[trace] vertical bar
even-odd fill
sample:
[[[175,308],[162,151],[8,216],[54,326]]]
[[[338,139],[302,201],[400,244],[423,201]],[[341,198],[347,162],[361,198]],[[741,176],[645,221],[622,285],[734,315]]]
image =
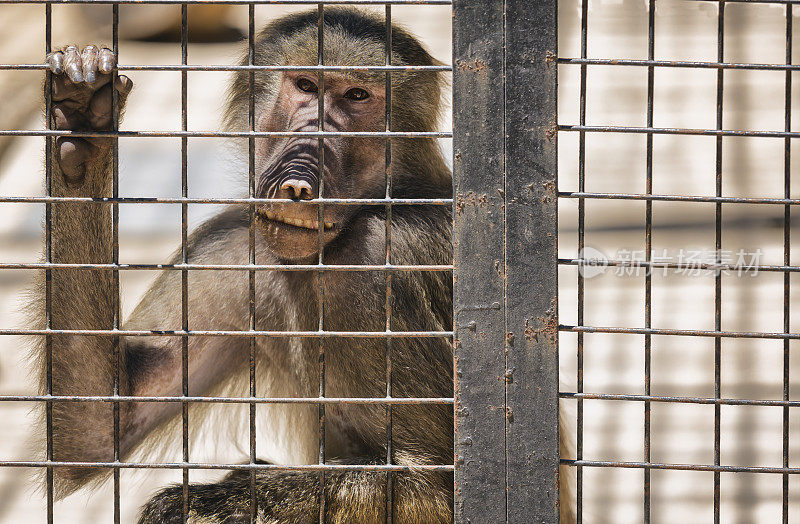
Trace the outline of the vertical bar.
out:
[[[556,219],[556,1],[529,2],[509,0],[503,5],[458,0],[454,4],[454,203],[456,400],[456,516],[458,521],[519,522],[556,522],[558,518],[558,405]],[[505,377],[505,383],[485,379],[489,376]]]
[[[783,399],[788,402],[790,390],[790,341],[786,338],[783,342]],[[790,198],[791,186],[791,139],[784,138],[784,198]],[[793,7],[790,3],[785,6],[786,12],[786,64],[790,65],[792,61],[793,27]],[[785,334],[790,332],[790,272],[784,272],[783,277],[784,292],[783,303],[784,314],[783,325]],[[788,70],[785,73],[785,131],[791,131],[792,77],[792,72]],[[782,413],[783,423],[782,431],[783,441],[783,467],[789,468],[789,405],[783,407]],[[784,265],[790,265],[791,206],[787,205],[784,208]],[[782,474],[782,524],[789,524],[789,474]]]
[[[386,3],[385,10],[385,66],[391,66],[392,36],[392,18],[391,5]],[[391,331],[392,299],[392,274],[388,270],[385,274],[386,295],[385,300],[385,331]],[[392,404],[386,404],[386,465],[393,464],[392,425]],[[385,229],[385,241],[386,255],[385,262],[388,266],[392,263],[391,252],[391,235],[392,207],[391,202],[387,201],[386,206]],[[392,398],[392,337],[386,337],[386,398]],[[385,147],[385,196],[387,200],[391,199],[391,139],[387,136]],[[391,72],[385,71],[385,131],[391,131]],[[391,524],[393,521],[393,472],[387,472],[386,495],[386,523]]]
[[[587,64],[581,64],[580,71],[579,117],[581,126],[586,125]],[[577,400],[576,425],[576,460],[583,460],[583,398]],[[578,184],[580,193],[585,191],[585,131],[579,131],[578,158]],[[580,38],[581,58],[587,58],[588,14],[588,0],[581,0],[581,34]],[[578,256],[582,257],[585,246],[585,198],[578,198]],[[577,393],[583,393],[583,379],[584,333],[580,331],[577,335]],[[583,466],[576,466],[576,520],[578,524],[582,523],[583,475]],[[577,279],[577,325],[584,325],[584,296],[585,284],[582,272],[578,270]]]
[[[714,390],[715,398],[721,398],[721,338],[716,336],[714,355]],[[721,263],[722,235],[722,202],[715,202],[715,246],[717,263]],[[714,406],[714,465],[720,465],[720,426],[721,406],[717,402]],[[724,0],[720,0],[718,4],[718,45],[717,62],[724,62]],[[723,136],[716,136],[716,196],[722,196],[722,148]],[[719,68],[717,72],[717,116],[716,121],[717,129],[722,129],[723,121],[722,115],[723,107],[723,69]],[[717,269],[715,279],[715,330],[721,331],[721,271]],[[714,524],[720,524],[720,471],[714,471]]]
[[[255,65],[255,4],[248,4],[248,65]],[[256,181],[255,170],[255,138],[251,136],[248,140],[248,185],[250,198],[254,198]],[[252,402],[249,406],[249,433],[250,463],[254,464],[256,460],[256,404]],[[248,122],[250,131],[255,131],[255,71],[249,70]],[[253,335],[250,339],[249,377],[251,398],[256,398],[256,339]],[[249,329],[254,332],[256,328],[255,315],[255,270],[248,271],[249,277]],[[249,207],[249,261],[252,266],[256,263],[255,246],[255,204],[251,203]],[[250,473],[250,520],[252,524],[256,523],[258,514],[256,490],[256,470],[252,469]]]
[[[319,464],[325,464],[325,405],[321,402],[318,406],[319,444],[318,460]],[[325,365],[324,338],[320,337],[318,341],[319,383],[318,394],[320,398],[325,397]],[[320,69],[318,79],[318,131],[324,131],[324,99],[325,95],[324,72]],[[324,4],[320,3],[318,7],[318,65],[322,66],[324,62]],[[320,332],[324,331],[324,270],[320,269],[318,273],[318,328]],[[324,236],[324,218],[323,203],[320,203],[318,209],[318,264],[323,266]],[[318,138],[318,147],[319,195],[324,198],[324,138]],[[319,471],[319,524],[325,524],[325,471]]]
[[[119,196],[119,138],[114,136],[112,155],[112,196],[114,200],[112,204],[112,216],[113,264],[118,267],[119,261],[119,204],[117,200]],[[120,326],[119,270],[116,266],[113,270],[113,329],[118,330]],[[114,524],[120,524],[120,467],[113,467],[113,493],[114,505],[113,516]],[[113,392],[114,396],[119,396],[120,368],[120,357],[119,336],[113,336],[113,350],[114,354],[113,367],[114,375]],[[114,462],[118,463],[120,459],[119,434],[119,400],[114,400],[113,405],[113,432]],[[117,83],[118,71],[114,70],[111,81],[113,124],[113,131],[119,132],[119,103],[118,92],[114,87]],[[112,39],[114,56],[119,58],[119,39],[118,35],[119,13],[119,5],[115,3],[112,7]]]
[[[504,318],[503,198],[505,161],[504,150],[504,100],[498,94],[503,92],[504,11],[502,3],[477,0],[453,0],[453,76],[454,256],[455,448],[455,522],[505,522],[506,487],[505,474],[505,413],[505,384],[486,377],[504,377],[506,369],[503,351],[505,337]],[[475,205],[475,195],[486,196],[486,205]]]
[[[49,264],[52,260],[52,204],[48,201],[45,205],[45,262]],[[49,136],[45,140],[45,184],[47,197],[52,197],[52,149],[54,138]],[[49,463],[53,458],[52,401],[48,400],[45,405],[46,435],[46,458]],[[45,115],[47,130],[52,129],[52,72],[47,68],[45,75]],[[52,328],[51,306],[52,302],[52,270],[48,268],[45,272],[45,322],[47,330]],[[47,466],[46,479],[47,524],[53,524],[54,487],[53,482],[53,466]],[[52,395],[52,335],[45,335],[46,382],[46,395]],[[45,3],[45,51],[47,56],[52,50],[52,3]]]
[[[651,408],[650,401],[644,401],[644,463],[651,463]],[[644,395],[651,395],[651,336],[647,333],[644,337]],[[652,194],[653,186],[653,134],[649,132],[646,136],[646,194]],[[649,468],[643,468],[643,520],[645,524],[650,524],[651,481]],[[646,204],[645,259],[649,264],[652,254],[652,200],[647,199]],[[651,327],[652,277],[652,270],[648,267],[645,276],[645,316],[644,321],[646,329]],[[655,0],[649,0],[648,27],[648,60],[654,60],[655,5]],[[653,128],[654,68],[651,64],[648,68],[647,115],[647,128]]]
[[[559,458],[558,403],[557,212],[557,0],[506,0],[505,131],[506,176],[504,188],[506,273],[505,289],[506,341],[508,360],[506,375],[513,379],[507,381],[507,519],[509,523],[556,523],[559,518],[558,482]]]
[[[181,269],[181,327],[185,333],[189,328],[188,315],[188,273],[187,269]],[[181,4],[181,64],[186,66],[188,57],[188,4]],[[183,198],[188,197],[188,137],[181,137],[181,189]],[[188,371],[188,335],[182,335],[181,359],[182,395],[186,398],[189,394]],[[189,441],[188,402],[184,401],[181,405],[182,411],[182,459],[185,464],[189,462]],[[187,250],[188,242],[188,206],[185,202],[181,204],[181,255],[182,263],[188,263],[188,254]],[[187,84],[188,73],[184,69],[181,73],[181,129],[185,132],[188,128],[187,102],[188,92]],[[189,470],[185,467],[182,472],[182,522],[187,522],[189,511]]]

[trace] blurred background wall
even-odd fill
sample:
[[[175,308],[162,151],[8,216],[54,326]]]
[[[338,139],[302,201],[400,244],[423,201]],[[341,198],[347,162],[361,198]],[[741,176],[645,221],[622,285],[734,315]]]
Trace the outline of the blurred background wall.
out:
[[[714,394],[714,341],[710,338],[652,336],[652,395],[710,396]],[[713,464],[713,405],[652,404],[652,461]],[[715,195],[715,138],[658,134],[654,139],[654,193]],[[783,344],[780,340],[722,340],[722,394],[723,398],[782,399]],[[716,70],[655,68],[654,126],[715,127]],[[657,0],[656,59],[716,61],[716,3]],[[180,196],[180,138],[129,138],[120,140],[120,194],[124,196]],[[783,140],[767,138],[724,138],[723,191],[726,196],[783,197]],[[643,460],[643,407],[640,402],[584,401],[584,458],[599,460]],[[725,71],[724,129],[783,130],[784,72]],[[588,132],[586,140],[586,191],[636,193],[645,192],[645,136]],[[121,6],[120,64],[180,64],[179,6]],[[722,406],[722,464],[781,466],[781,408]],[[587,124],[646,125],[647,68],[615,66],[588,66]],[[644,393],[642,335],[585,335],[584,390],[597,393]],[[783,63],[785,47],[784,6],[728,4],[726,20],[725,62]],[[597,58],[647,58],[647,3],[643,0],[592,0],[589,5],[589,56]],[[120,205],[120,261],[150,263],[166,262],[180,241],[180,206],[160,204]],[[653,324],[654,328],[714,329],[714,276],[670,273],[653,275]],[[782,331],[782,273],[723,278],[722,328],[736,331]],[[586,523],[642,522],[642,470],[584,468],[584,514]],[[247,6],[211,6],[190,9],[190,64],[232,64],[238,59],[247,25]],[[713,474],[696,472],[652,471],[652,522],[710,522],[712,514]],[[644,276],[607,272],[585,281],[585,325],[642,327],[644,315]],[[761,264],[783,263],[783,206],[731,204],[724,206],[724,250],[762,251]],[[189,139],[189,196],[196,197],[240,196],[245,188],[247,169],[224,139]],[[588,200],[586,204],[586,244],[610,256],[644,248],[644,202]],[[176,130],[180,128],[180,72],[131,72],[136,85],[122,127],[129,130]],[[656,202],[653,206],[653,248],[659,250],[714,250],[714,204]],[[722,522],[778,522],[781,510],[781,476],[739,473],[722,475]],[[44,55],[44,6],[4,4],[0,6],[0,63],[41,63]],[[0,195],[43,195],[42,138],[0,138]],[[0,129],[42,129],[41,71],[1,71],[0,76]],[[0,260],[32,263],[40,258],[43,204],[0,204]],[[0,468],[0,522],[44,522],[46,505],[30,470]],[[111,42],[108,6],[53,5],[53,44]],[[451,62],[451,14],[448,6],[394,6],[393,17],[421,37],[438,59]],[[228,72],[190,72],[188,76],[189,130],[217,130]],[[31,404],[0,402],[0,460],[32,460],[38,452],[30,442]],[[0,337],[0,394],[34,394],[24,337]],[[79,493],[55,505],[57,522],[110,522],[113,499],[109,483],[93,494]],[[133,522],[138,508],[159,485],[180,480],[180,471],[121,471],[123,522]],[[20,308],[32,271],[0,270],[0,328],[25,328]],[[246,461],[246,443],[241,435],[218,435],[193,444],[192,460]],[[560,0],[559,56],[580,57],[580,1]],[[563,65],[559,67],[559,123],[578,123],[579,66]],[[559,190],[577,190],[578,133],[559,132]],[[560,257],[577,257],[577,201],[563,198],[560,204]],[[576,325],[576,267],[560,268],[560,321]],[[156,273],[145,271],[121,272],[123,314],[129,313]],[[560,346],[563,391],[576,391],[576,335],[564,332]],[[800,415],[791,409],[790,464],[800,464]],[[791,395],[800,395],[800,357],[792,340]],[[192,228],[216,211],[214,205],[189,205],[189,218]],[[294,8],[260,6],[255,9],[260,24]],[[800,516],[800,479],[790,475],[792,516]],[[192,481],[219,474],[191,471]],[[795,199],[800,195],[800,184],[793,182]],[[450,129],[449,113],[441,129]]]
[[[714,405],[651,403],[652,462],[714,464]],[[656,0],[655,53],[656,60],[717,61],[717,2]],[[716,128],[716,69],[654,68],[654,127]],[[652,395],[714,397],[714,338],[652,336]],[[781,399],[783,394],[783,341],[723,338],[721,346],[721,397],[746,399]],[[653,135],[653,193],[715,196],[715,137]],[[782,466],[782,407],[721,406],[721,464],[743,466]],[[722,190],[724,196],[784,197],[784,139],[727,137],[723,139]],[[724,79],[723,128],[737,130],[784,130],[784,71],[725,70]],[[647,67],[587,66],[586,125],[647,126]],[[785,64],[785,6],[725,3],[724,62]],[[586,133],[586,192],[646,193],[646,136],[641,134]],[[658,328],[713,330],[715,325],[713,272],[669,272],[655,271],[652,280],[652,326]],[[644,335],[586,334],[584,341],[584,391],[594,393],[644,394]],[[721,323],[725,331],[781,332],[783,328],[783,273],[764,273],[722,276]],[[585,400],[584,459],[641,462],[644,456],[644,403]],[[589,0],[588,58],[648,59],[648,2],[643,0]],[[713,256],[715,245],[715,203],[653,202],[653,250],[677,263],[680,250]],[[722,251],[759,253],[757,263],[783,265],[783,205],[724,204],[723,213]],[[643,521],[643,473],[641,469],[584,468],[584,508],[587,522],[619,523]],[[655,471],[651,472],[651,522],[713,522],[713,472]],[[614,259],[645,249],[645,201],[585,200],[586,245]],[[594,326],[644,327],[645,273],[619,275],[612,269],[585,281],[584,324]],[[782,479],[779,474],[721,474],[721,522],[781,522]],[[579,124],[580,65],[559,66],[559,124]],[[562,0],[559,4],[559,57],[580,57],[580,0]],[[578,190],[578,132],[560,132],[559,137],[559,190]],[[560,199],[560,257],[577,257],[577,199]],[[560,268],[560,323],[577,325],[577,267]],[[576,333],[561,333],[562,391],[576,391]],[[800,465],[800,412],[790,408],[790,466]],[[796,399],[800,393],[800,358],[796,341],[791,341],[790,394]],[[800,518],[800,479],[790,474],[790,523]],[[792,141],[792,199],[800,196],[797,141]],[[792,130],[797,130],[800,105],[800,83],[794,72]],[[799,312],[792,299],[791,331],[797,332]],[[791,253],[792,264],[798,264],[796,240]],[[790,223],[793,238],[797,229],[795,219]],[[791,298],[797,293],[793,274]]]

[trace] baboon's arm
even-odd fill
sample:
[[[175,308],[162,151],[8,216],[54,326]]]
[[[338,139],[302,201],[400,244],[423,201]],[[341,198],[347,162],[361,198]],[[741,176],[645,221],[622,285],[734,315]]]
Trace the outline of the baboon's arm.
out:
[[[47,391],[50,380],[54,396],[113,396],[116,375],[119,395],[154,396],[176,396],[181,395],[182,337],[118,337],[118,343],[110,335],[53,334],[49,349],[44,341],[39,350],[40,389]],[[81,53],[73,46],[48,57],[53,74],[52,90],[54,128],[65,130],[107,130],[112,128],[110,72],[114,66],[111,51],[88,47]],[[50,299],[51,325],[54,330],[111,330],[115,325],[117,286],[113,271],[90,269],[52,269]],[[112,401],[53,401],[52,406],[53,457],[56,461],[79,462],[109,462],[114,460],[114,422]],[[112,210],[111,203],[70,201],[52,203],[52,261],[58,263],[113,263]],[[52,168],[52,194],[57,197],[111,197],[113,138],[56,138],[51,157],[46,160]],[[247,329],[247,277],[240,272],[203,272],[191,274],[190,302],[209,306],[190,309],[194,329]],[[189,338],[190,394],[201,394],[245,361],[245,339],[224,340],[224,355],[221,337]],[[161,276],[136,309],[126,329],[181,329],[180,271],[168,271]],[[123,402],[119,404],[119,458],[124,458],[153,428],[180,410],[180,403]],[[94,467],[55,467],[56,493],[62,496],[110,470]],[[197,262],[217,250],[230,257],[231,250],[219,246],[218,236],[207,228],[191,240]],[[121,106],[132,86],[130,79],[120,76],[116,84]],[[45,318],[46,282],[39,285],[39,322]],[[219,226],[238,228],[236,220],[223,218]],[[236,241],[236,232],[225,231],[230,241]],[[52,365],[48,366],[46,354],[52,354]]]
[[[52,125],[57,130],[108,130],[112,128],[111,82],[114,57],[109,50],[88,46],[81,52],[76,46],[69,46],[47,58],[52,72]],[[50,366],[53,395],[112,395],[115,363],[112,336],[51,335],[52,366],[46,365],[47,343],[43,343],[40,354],[40,381],[42,390],[47,391]],[[112,270],[52,269],[50,296],[51,328],[56,329],[83,330],[108,330],[114,327],[116,290]],[[112,263],[111,203],[73,202],[53,202],[51,221],[52,261],[56,263]],[[53,401],[52,406],[53,458],[58,461],[113,461],[112,404],[104,402]],[[45,159],[52,170],[52,195],[58,197],[111,197],[111,163],[113,139],[59,137],[54,140],[51,157]],[[87,468],[55,468],[59,494],[64,494],[100,470]],[[115,85],[122,103],[133,84],[129,79],[120,76]],[[120,394],[129,391],[127,375],[120,372]],[[40,304],[46,306],[46,282],[40,285]],[[45,318],[42,311],[37,320]]]

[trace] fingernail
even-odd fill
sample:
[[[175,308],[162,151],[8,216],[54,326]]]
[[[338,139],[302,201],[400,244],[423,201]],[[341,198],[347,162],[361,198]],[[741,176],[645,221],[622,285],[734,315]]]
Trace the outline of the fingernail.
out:
[[[107,58],[101,58],[98,66],[101,72],[105,73],[109,73],[112,71],[113,67],[111,60]]]
[[[96,78],[96,75],[94,71],[90,71],[86,73],[85,79],[86,83],[91,83],[95,82]]]
[[[83,82],[83,77],[80,71],[76,69],[73,68],[72,70],[68,71],[68,75],[70,79],[73,83],[79,83]]]

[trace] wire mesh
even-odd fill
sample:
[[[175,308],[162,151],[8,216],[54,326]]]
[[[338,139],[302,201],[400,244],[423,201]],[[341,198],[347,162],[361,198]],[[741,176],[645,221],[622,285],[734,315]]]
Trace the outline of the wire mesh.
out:
[[[559,399],[573,399],[576,407],[575,458],[562,456],[560,464],[572,466],[577,481],[575,497],[577,522],[590,521],[585,510],[586,468],[631,468],[641,471],[640,492],[633,499],[644,522],[656,521],[651,503],[655,496],[651,476],[653,470],[702,471],[713,474],[713,495],[708,499],[715,523],[727,520],[721,495],[727,478],[724,473],[761,473],[781,476],[779,513],[785,523],[791,522],[790,509],[797,506],[796,494],[790,490],[790,476],[800,474],[800,468],[790,463],[790,438],[798,433],[791,424],[790,409],[798,407],[798,400],[790,400],[790,342],[800,336],[791,326],[791,274],[796,272],[791,262],[792,207],[799,202],[792,197],[792,139],[799,136],[792,128],[792,73],[799,67],[792,63],[794,0],[758,0],[743,3],[785,5],[785,63],[750,63],[727,60],[726,44],[738,30],[726,28],[726,5],[740,2],[719,1],[695,2],[715,11],[715,61],[657,60],[656,8],[671,9],[662,2],[650,0],[631,17],[646,24],[645,40],[646,58],[608,57],[590,49],[590,27],[598,9],[585,0],[566,15],[579,34],[579,57],[561,56],[557,59],[562,68],[578,68],[574,74],[578,84],[577,123],[559,121],[557,128],[561,133],[577,133],[577,191],[559,190],[560,203],[576,204],[575,227],[577,257],[560,255],[558,266],[577,268],[574,287],[576,311],[569,313],[577,322],[560,324],[561,333],[575,333],[575,346],[562,343],[561,352],[573,353],[577,372],[571,386],[559,392]],[[654,273],[686,267],[680,263],[655,258],[653,202],[669,202],[713,205],[714,260],[700,261],[698,267],[713,276],[713,329],[683,329],[659,327],[653,318]],[[711,463],[675,463],[655,460],[651,451],[655,433],[651,417],[655,404],[692,404],[713,406],[713,458]],[[714,137],[714,195],[660,194],[654,187],[654,137],[660,135],[702,137]],[[715,126],[706,128],[660,127],[653,121],[657,71],[676,68],[715,71]],[[713,339],[713,396],[655,394],[651,381],[655,370],[653,345],[656,337],[705,337]],[[742,465],[726,464],[725,445],[726,434],[722,406],[773,406],[781,408],[781,466]],[[724,347],[733,339],[781,340],[780,399],[738,398],[724,396]],[[728,93],[735,88],[726,83],[728,72],[737,70],[785,72],[782,114],[783,130],[732,129],[723,111]],[[782,274],[781,331],[731,329],[733,322],[725,319],[723,274],[745,270]],[[587,137],[605,133],[641,135],[644,145],[644,172],[642,193],[587,191]],[[641,389],[641,393],[587,392],[584,378],[586,367],[585,336],[599,333],[641,336]],[[594,460],[585,454],[585,404],[587,400],[640,404],[641,408],[641,460]],[[644,126],[587,124],[587,81],[589,65],[592,71],[607,67],[632,67],[643,71]],[[783,197],[767,198],[746,195],[730,196],[725,173],[732,169],[724,160],[724,148],[731,148],[729,137],[783,139],[781,173]],[[726,227],[731,225],[722,219],[733,206],[770,205],[781,208],[781,264],[732,263],[723,259]],[[642,311],[641,324],[597,325],[586,321],[586,269],[593,267],[643,269],[642,299],[634,308],[634,315]],[[593,257],[585,234],[593,225],[586,215],[587,201],[642,202],[643,218],[633,220],[642,227],[644,251],[639,259]],[[748,499],[751,504],[759,500],[758,494]],[[611,509],[614,502],[606,502],[604,507]],[[629,170],[640,171],[638,164]],[[641,277],[642,272],[629,273]]]
[[[144,2],[111,0],[90,3],[111,4],[112,51],[119,57],[119,9],[122,4],[174,4],[180,8],[180,64],[119,64],[112,76],[131,71],[167,71],[180,73],[180,129],[167,131],[120,131],[119,94],[112,89],[113,131],[67,131],[53,129],[51,87],[53,77],[46,64],[0,63],[0,71],[45,71],[45,129],[0,129],[0,136],[42,136],[46,145],[45,196],[0,196],[0,204],[44,204],[45,246],[43,262],[13,262],[0,260],[0,270],[43,270],[45,275],[45,321],[43,329],[0,329],[0,336],[44,336],[47,373],[43,395],[0,395],[0,402],[40,402],[46,405],[46,460],[0,460],[0,468],[42,468],[46,469],[47,523],[54,522],[54,468],[67,467],[106,468],[113,470],[113,521],[121,521],[121,499],[126,487],[120,481],[121,469],[172,469],[181,471],[182,520],[190,517],[190,470],[249,471],[250,520],[255,522],[259,516],[256,476],[259,471],[299,471],[319,473],[319,522],[326,522],[325,483],[328,472],[379,472],[386,475],[386,521],[394,522],[393,474],[414,471],[453,472],[453,464],[423,464],[412,466],[396,464],[393,456],[392,415],[394,406],[453,406],[453,397],[393,397],[392,342],[396,338],[410,339],[453,338],[453,331],[393,330],[392,276],[401,272],[453,272],[454,264],[394,264],[392,253],[392,206],[453,206],[453,198],[396,198],[392,196],[392,138],[452,139],[452,131],[392,131],[391,74],[423,71],[452,72],[451,65],[392,65],[392,5],[451,5],[450,0],[372,0],[324,1],[291,0],[217,1],[212,3],[248,6],[247,65],[189,64],[189,6],[211,2],[158,0]],[[302,137],[317,139],[320,176],[318,196],[308,201],[318,208],[318,223],[322,225],[324,205],[383,206],[386,248],[384,264],[326,264],[324,228],[320,227],[317,263],[284,265],[257,263],[255,209],[261,203],[289,203],[295,200],[256,197],[256,139]],[[270,4],[295,4],[317,6],[318,64],[306,66],[256,64],[256,6]],[[326,4],[383,5],[386,22],[385,65],[326,65],[323,61],[325,16]],[[316,74],[319,84],[317,132],[258,132],[256,108],[256,73],[300,71]],[[336,137],[383,138],[385,143],[385,193],[383,198],[327,198],[325,193],[324,166],[324,139]],[[176,138],[180,140],[180,197],[120,197],[119,138]],[[281,465],[258,461],[256,416],[260,405],[308,405],[318,407],[318,459],[316,464]],[[265,338],[316,338],[319,362],[318,396],[302,397],[259,397],[257,386],[258,343]],[[180,204],[180,241],[177,262],[149,264],[120,262],[119,204]],[[53,270],[111,271],[113,275],[113,324],[104,329],[54,328],[51,321],[52,277]],[[113,405],[113,461],[57,461],[53,454],[52,405],[58,402],[101,402]],[[329,72],[372,72],[384,74],[386,100],[383,130],[371,132],[326,131],[325,126],[325,74]],[[113,389],[110,395],[53,394],[52,383],[52,337],[61,335],[110,338],[113,344]],[[52,165],[54,140],[60,137],[113,137],[111,195],[102,197],[53,196]],[[121,338],[133,336],[180,338],[180,396],[126,396],[120,392]],[[264,330],[257,325],[256,292],[258,272],[313,272],[317,274],[318,324],[313,330]],[[324,275],[330,272],[373,272],[383,275],[385,286],[385,329],[370,331],[338,331],[326,329]],[[249,94],[247,131],[192,131],[189,125],[189,73],[207,71],[247,73]],[[372,397],[334,397],[326,395],[325,341],[329,339],[385,338],[385,396]],[[109,262],[62,263],[52,261],[52,205],[89,203],[111,206],[112,257]],[[246,138],[248,145],[247,196],[242,198],[190,197],[189,138]],[[126,329],[121,322],[120,273],[127,271],[176,271],[180,273],[180,328],[174,330]],[[178,462],[127,461],[120,447],[120,409],[129,403],[179,403],[181,458]],[[191,262],[189,206],[195,204],[230,204],[249,209],[247,264],[207,264]],[[190,394],[190,343],[195,337],[231,337],[247,339],[249,345],[248,396],[202,396]],[[381,406],[385,411],[385,459],[383,464],[331,463],[326,456],[326,406]],[[193,271],[236,271],[248,274],[248,330],[195,329],[190,320],[190,282]],[[248,406],[248,461],[242,464],[194,462],[190,450],[191,405],[227,404]],[[43,4],[45,27],[45,55],[52,51],[52,2],[35,0],[0,1],[2,4]],[[57,4],[83,4],[85,0],[66,0]]]

